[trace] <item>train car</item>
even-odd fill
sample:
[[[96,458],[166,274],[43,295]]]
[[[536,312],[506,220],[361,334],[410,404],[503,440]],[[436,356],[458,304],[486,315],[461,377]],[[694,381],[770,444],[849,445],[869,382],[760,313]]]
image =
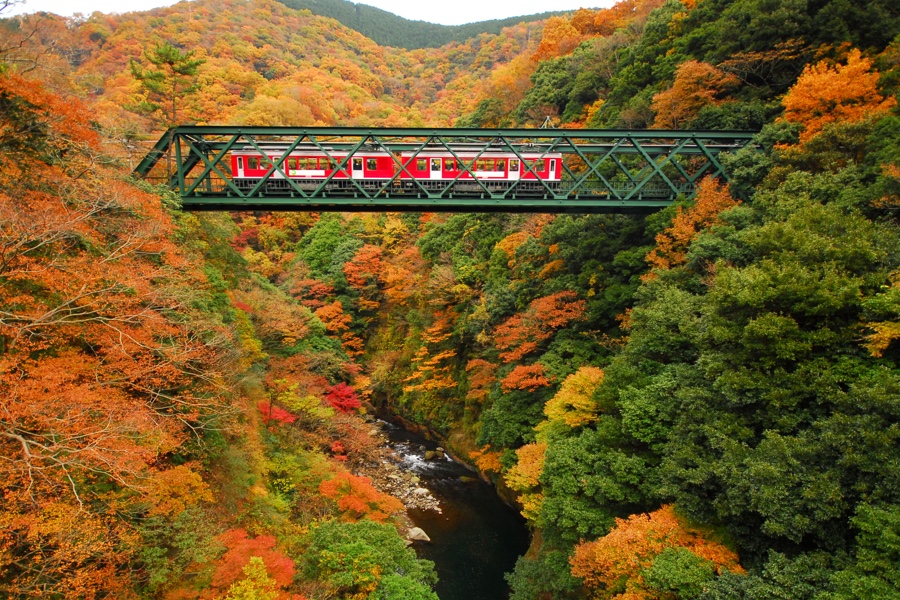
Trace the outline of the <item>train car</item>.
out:
[[[558,153],[479,151],[471,148],[453,149],[423,149],[416,152],[402,152],[398,158],[384,150],[359,150],[348,157],[347,151],[314,148],[297,148],[284,158],[279,171],[274,165],[285,153],[286,147],[245,147],[231,152],[231,166],[233,181],[241,190],[253,190],[268,173],[262,192],[270,193],[288,193],[296,187],[310,192],[325,183],[325,191],[358,190],[358,186],[368,190],[388,189],[393,193],[402,191],[414,193],[418,190],[481,193],[486,189],[494,194],[515,186],[516,193],[543,194],[558,187],[562,169],[562,155]]]
[[[470,149],[451,152],[445,149],[439,150],[426,149],[415,153],[405,152],[401,154],[401,162],[404,166],[400,178],[405,188],[416,188],[420,185],[426,189],[443,190],[449,182],[455,182],[452,189],[459,191],[484,191],[485,186],[492,192],[516,185],[517,191],[545,192],[548,187],[555,189],[559,184],[562,168],[562,155],[558,153],[545,153],[524,152],[518,154],[511,152],[478,152]]]
[[[312,190],[327,180],[326,190],[355,189],[354,179],[360,186],[369,189],[376,189],[383,185],[395,175],[395,162],[390,153],[383,151],[360,151],[353,153],[346,162],[347,152],[335,150],[326,152],[320,149],[300,148],[294,150],[284,159],[280,171],[274,168],[274,163],[282,157],[286,148],[263,148],[261,152],[255,148],[245,148],[231,151],[231,164],[233,180],[240,189],[249,190],[256,186],[267,173],[272,172],[266,183],[265,191],[291,190],[292,186],[285,180],[285,175],[301,189]]]

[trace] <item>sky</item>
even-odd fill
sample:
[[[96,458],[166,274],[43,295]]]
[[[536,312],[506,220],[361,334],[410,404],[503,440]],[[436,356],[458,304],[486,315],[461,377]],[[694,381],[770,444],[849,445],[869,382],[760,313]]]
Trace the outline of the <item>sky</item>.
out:
[[[454,0],[447,2],[436,0],[368,0],[362,3],[377,7],[406,18],[450,25],[561,10],[573,10],[584,7],[593,8],[612,5],[613,0],[554,0],[550,2],[543,0],[496,0],[486,2],[482,0]],[[67,16],[77,13],[88,15],[96,11],[105,13],[139,11],[175,4],[175,0],[27,0],[21,4],[17,4],[0,15],[4,17],[32,12],[45,11]]]

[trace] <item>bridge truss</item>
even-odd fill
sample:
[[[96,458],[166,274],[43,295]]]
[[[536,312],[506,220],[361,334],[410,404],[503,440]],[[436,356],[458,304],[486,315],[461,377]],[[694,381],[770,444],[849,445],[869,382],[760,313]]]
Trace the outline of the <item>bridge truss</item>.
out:
[[[513,212],[584,213],[653,211],[670,204],[680,195],[692,196],[700,180],[707,176],[728,178],[718,156],[724,152],[734,152],[751,143],[753,132],[723,131],[519,129],[295,128],[204,126],[179,126],[167,132],[134,171],[137,176],[167,185],[180,195],[184,210],[410,211],[435,212]],[[489,157],[491,152],[538,155],[563,154],[563,165],[559,183],[531,179],[512,182],[501,189],[468,179],[465,186],[457,185],[464,172],[475,174],[467,164],[456,180],[428,186],[400,178],[406,168],[399,154],[438,150],[455,155],[463,150]],[[394,177],[386,181],[346,180],[338,187],[332,177],[317,181],[300,181],[285,176],[287,157],[300,149],[315,149],[335,158],[339,170],[346,171],[353,152],[379,150],[390,152],[396,165]],[[250,187],[238,185],[232,178],[230,154],[233,150],[273,154],[277,157],[268,173]]]

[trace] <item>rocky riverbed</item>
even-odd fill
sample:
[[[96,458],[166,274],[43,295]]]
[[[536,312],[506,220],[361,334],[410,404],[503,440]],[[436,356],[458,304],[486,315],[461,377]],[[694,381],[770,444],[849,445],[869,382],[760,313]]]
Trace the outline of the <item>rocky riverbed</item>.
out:
[[[440,503],[423,483],[416,472],[424,458],[426,451],[422,449],[423,456],[420,460],[415,454],[402,453],[392,446],[387,436],[383,431],[381,422],[374,422],[369,435],[379,440],[381,449],[380,456],[357,467],[355,473],[370,478],[374,487],[380,491],[391,495],[399,499],[407,509],[429,510],[441,513]],[[427,460],[448,460],[442,452],[428,451],[430,455]]]

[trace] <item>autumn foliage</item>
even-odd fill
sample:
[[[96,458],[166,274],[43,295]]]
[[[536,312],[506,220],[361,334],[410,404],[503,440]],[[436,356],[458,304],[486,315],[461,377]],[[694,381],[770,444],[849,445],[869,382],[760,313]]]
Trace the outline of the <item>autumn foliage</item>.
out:
[[[354,411],[361,407],[361,403],[356,392],[352,387],[345,383],[341,382],[328,389],[325,395],[325,399],[327,403],[338,411],[346,413]]]
[[[690,243],[701,232],[719,222],[719,214],[724,211],[737,205],[739,202],[732,198],[727,185],[722,185],[715,179],[705,178],[699,185],[693,206],[686,209],[679,208],[671,226],[656,236],[656,246],[646,257],[648,264],[657,269],[668,269],[685,264],[687,250]]]
[[[543,366],[539,363],[531,365],[517,365],[501,382],[501,388],[507,392],[515,390],[519,390],[532,392],[541,387],[549,386],[552,380],[545,375]]]
[[[537,489],[539,485],[539,479],[543,470],[547,446],[547,442],[539,442],[524,445],[516,450],[517,462],[503,477],[510,488],[521,493],[519,501],[522,505],[522,515],[533,521],[538,518],[543,499],[543,495]]]
[[[653,96],[652,108],[656,114],[653,128],[676,129],[689,123],[693,120],[704,106],[718,104],[723,101],[723,96],[727,90],[736,86],[739,82],[736,77],[721,70],[710,64],[694,60],[683,62],[676,70],[675,79],[671,88]]]
[[[495,329],[495,346],[501,350],[500,357],[505,362],[517,361],[535,351],[542,342],[550,338],[555,330],[562,328],[579,319],[584,315],[586,303],[578,298],[574,292],[562,291],[551,295],[535,299],[524,312],[509,318]]]
[[[273,423],[284,424],[290,424],[296,421],[296,417],[286,410],[278,406],[267,400],[263,400],[258,403],[257,407],[262,415],[263,423],[269,425]]]
[[[500,461],[501,452],[492,451],[490,445],[483,448],[470,452],[469,455],[474,461],[479,470],[485,473],[489,472],[500,473],[502,469]]]
[[[583,366],[564,380],[557,393],[545,404],[544,413],[550,423],[559,422],[570,428],[580,427],[596,420],[599,408],[593,398],[594,393],[603,381],[604,377],[603,371],[597,367]]]
[[[178,452],[190,435],[232,410],[225,396],[224,373],[233,365],[228,331],[200,315],[194,307],[206,280],[169,238],[174,226],[155,195],[140,191],[95,161],[97,138],[85,106],[47,91],[41,85],[7,72],[0,75],[0,394],[3,398],[0,419],[0,548],[0,571],[4,572],[2,593],[10,596],[129,597],[132,583],[127,564],[134,559],[135,526],[127,514],[168,515],[211,498],[194,464],[171,469],[166,457]]]
[[[381,260],[383,251],[381,247],[369,244],[365,244],[360,248],[352,259],[344,264],[343,272],[349,284],[358,290],[362,290],[368,286],[376,284],[381,271]]]
[[[570,22],[568,18],[555,16],[549,18],[545,24],[540,45],[532,57],[536,61],[545,60],[569,53],[577,47],[581,40],[580,34]]]
[[[473,359],[466,364],[466,370],[469,386],[467,395],[467,399],[482,403],[486,400],[490,387],[495,382],[495,373],[497,365],[481,359]]]
[[[739,573],[743,572],[735,553],[723,545],[710,539],[709,533],[686,525],[675,513],[672,507],[668,505],[648,514],[637,514],[624,519],[616,519],[616,525],[609,534],[593,542],[582,542],[576,546],[571,562],[573,575],[582,579],[586,587],[594,591],[597,598],[626,599],[649,599],[659,597],[657,593],[647,587],[642,571],[650,567],[656,557],[666,549],[684,548],[713,566],[720,573],[726,570]]]
[[[844,123],[858,121],[870,115],[886,112],[896,104],[896,99],[882,96],[876,89],[880,74],[872,69],[873,61],[863,57],[857,48],[848,54],[846,65],[833,65],[826,61],[806,66],[801,76],[781,101],[785,109],[784,117],[787,121],[800,124],[803,128],[800,137],[801,142],[809,140],[830,123]]]
[[[276,540],[273,536],[267,535],[251,537],[245,529],[232,529],[218,537],[218,541],[226,547],[226,551],[216,564],[211,583],[212,590],[224,591],[243,578],[245,567],[250,563],[251,557],[257,557],[263,562],[267,573],[274,581],[277,588],[284,589],[292,583],[296,569],[293,561],[276,548]],[[279,594],[278,599],[291,597],[286,594]]]
[[[456,316],[452,311],[447,310],[436,312],[433,324],[424,330],[421,335],[423,344],[416,353],[411,362],[415,369],[405,380],[404,391],[421,391],[425,392],[455,388],[457,384],[452,372],[453,360],[457,354],[457,350],[444,348],[444,343],[450,338],[453,324]]]
[[[365,517],[373,521],[383,522],[392,515],[400,512],[404,509],[402,503],[396,498],[375,489],[367,477],[353,475],[342,471],[333,478],[322,482],[319,487],[320,494],[335,501],[342,515],[343,520],[356,521]]]

